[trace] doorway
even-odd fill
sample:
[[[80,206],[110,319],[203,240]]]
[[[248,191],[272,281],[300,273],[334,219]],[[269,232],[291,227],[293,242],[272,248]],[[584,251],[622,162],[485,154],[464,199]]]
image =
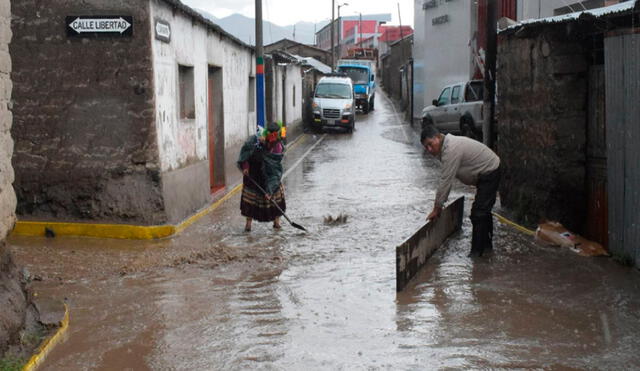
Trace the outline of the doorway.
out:
[[[225,186],[224,159],[224,129],[222,75],[222,68],[209,65],[208,74],[208,148],[209,168],[210,190],[212,194],[223,190]]]

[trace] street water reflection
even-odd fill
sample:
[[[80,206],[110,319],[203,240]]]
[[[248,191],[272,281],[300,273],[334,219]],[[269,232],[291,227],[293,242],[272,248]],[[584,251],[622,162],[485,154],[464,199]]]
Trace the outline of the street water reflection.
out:
[[[52,352],[42,370],[115,369],[326,369],[595,368],[616,369],[640,367],[640,275],[608,259],[586,259],[570,252],[538,247],[526,237],[497,224],[494,253],[474,261],[467,257],[471,224],[466,217],[463,229],[435,254],[428,265],[403,293],[395,293],[395,247],[421,226],[433,200],[439,172],[437,162],[423,153],[410,127],[403,124],[385,97],[379,96],[374,113],[358,116],[355,133],[318,135],[302,144],[287,160],[290,166],[311,148],[310,153],[286,178],[288,216],[311,231],[309,235],[289,227],[275,233],[268,224],[256,225],[252,234],[244,233],[237,195],[175,239],[150,242],[15,238],[11,242],[19,262],[44,279],[33,288],[46,295],[68,298],[71,309],[71,324],[68,339]],[[346,224],[324,225],[324,216],[349,215]],[[451,195],[473,197],[472,189],[457,185]]]

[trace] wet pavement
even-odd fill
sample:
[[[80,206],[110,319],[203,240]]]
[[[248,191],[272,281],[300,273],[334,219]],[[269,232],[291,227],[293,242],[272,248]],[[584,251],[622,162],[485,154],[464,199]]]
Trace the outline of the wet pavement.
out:
[[[334,132],[307,136],[288,153],[285,185],[289,218],[310,230],[309,235],[287,226],[275,232],[269,224],[255,224],[253,233],[244,233],[238,194],[175,238],[149,242],[70,238],[11,238],[10,243],[18,261],[43,281],[34,282],[32,289],[43,295],[66,298],[72,312],[68,338],[51,352],[42,370],[191,369],[560,369],[640,369],[640,273],[606,258],[585,258],[568,251],[539,247],[528,238],[497,223],[494,253],[476,260],[467,258],[471,225],[466,217],[463,229],[449,240],[403,293],[395,293],[395,248],[420,227],[431,207],[438,178],[438,163],[422,151],[411,128],[403,123],[387,99],[380,93],[373,113],[359,116],[354,134]],[[458,185],[451,196],[467,195],[467,215],[474,189]],[[324,224],[325,216],[349,215],[345,224]]]

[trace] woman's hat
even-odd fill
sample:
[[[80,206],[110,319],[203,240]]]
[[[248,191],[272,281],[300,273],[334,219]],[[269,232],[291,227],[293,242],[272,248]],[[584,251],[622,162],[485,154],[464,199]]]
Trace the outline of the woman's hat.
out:
[[[275,122],[269,122],[267,125],[267,131],[270,132],[276,132],[280,130],[280,126]]]

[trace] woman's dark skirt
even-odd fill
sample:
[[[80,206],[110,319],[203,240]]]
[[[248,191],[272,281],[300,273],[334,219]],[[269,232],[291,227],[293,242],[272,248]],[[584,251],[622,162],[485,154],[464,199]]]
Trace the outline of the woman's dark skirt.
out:
[[[244,183],[242,193],[240,209],[243,216],[251,218],[260,222],[267,222],[274,221],[276,217],[282,216],[283,213],[278,210],[273,204],[272,201],[266,200],[264,195],[261,191],[253,189],[251,186]],[[286,211],[286,205],[283,185],[281,184],[279,188],[272,197],[272,200],[274,200],[283,212]]]

